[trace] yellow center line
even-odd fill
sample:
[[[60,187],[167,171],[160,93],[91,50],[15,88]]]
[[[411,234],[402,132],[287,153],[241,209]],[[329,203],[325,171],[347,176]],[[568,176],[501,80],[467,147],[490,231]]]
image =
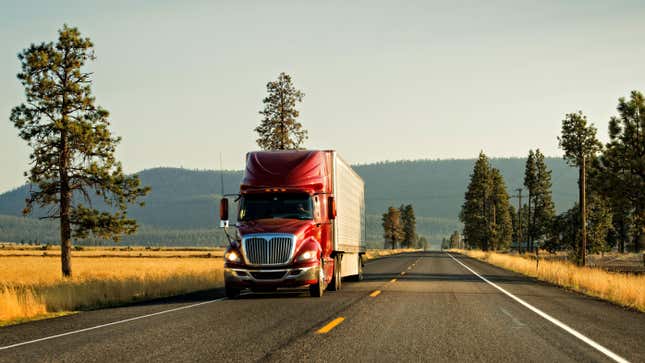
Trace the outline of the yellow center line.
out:
[[[346,319],[343,317],[338,317],[327,324],[315,332],[318,334],[325,334],[327,333],[343,322]]]
[[[375,297],[378,296],[381,292],[381,290],[377,290],[373,291],[369,296],[371,297]]]
[[[395,278],[391,280],[390,283],[393,283],[397,281],[397,279]]]

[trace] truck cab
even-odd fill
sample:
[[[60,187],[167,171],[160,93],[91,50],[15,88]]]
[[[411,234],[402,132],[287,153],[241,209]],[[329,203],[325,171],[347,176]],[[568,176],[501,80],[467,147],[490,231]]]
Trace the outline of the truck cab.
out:
[[[249,152],[246,157],[246,168],[239,192],[236,196],[237,208],[236,223],[237,231],[225,253],[225,267],[224,272],[226,293],[229,298],[237,297],[242,289],[250,289],[254,291],[274,291],[280,288],[293,288],[308,287],[311,296],[321,297],[326,289],[335,290],[340,289],[343,277],[350,276],[360,279],[362,272],[362,255],[364,251],[364,186],[362,180],[335,152],[327,151],[277,151]],[[220,206],[220,223],[225,229],[228,225],[229,213],[228,198],[222,198]]]

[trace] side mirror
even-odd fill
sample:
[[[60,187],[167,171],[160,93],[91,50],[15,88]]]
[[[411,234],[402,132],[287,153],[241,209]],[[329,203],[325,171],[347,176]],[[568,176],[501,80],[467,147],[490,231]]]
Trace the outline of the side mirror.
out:
[[[328,201],[327,205],[328,209],[328,218],[329,220],[333,220],[335,219],[337,214],[336,207],[335,198],[330,196],[329,198],[328,196]]]
[[[223,228],[228,227],[229,223],[229,208],[228,199],[223,197],[220,201],[220,227]]]

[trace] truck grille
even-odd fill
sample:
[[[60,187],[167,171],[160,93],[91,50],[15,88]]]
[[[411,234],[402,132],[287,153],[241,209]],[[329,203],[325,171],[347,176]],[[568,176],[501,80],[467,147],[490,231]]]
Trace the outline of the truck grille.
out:
[[[249,263],[253,265],[276,265],[288,263],[293,249],[293,237],[289,236],[270,236],[264,237],[256,236],[247,238],[244,241],[244,245],[245,253]]]

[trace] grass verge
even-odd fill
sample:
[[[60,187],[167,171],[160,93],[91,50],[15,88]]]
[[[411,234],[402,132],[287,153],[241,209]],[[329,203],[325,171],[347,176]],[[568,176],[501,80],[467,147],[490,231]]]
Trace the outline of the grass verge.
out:
[[[0,324],[63,314],[76,310],[104,307],[170,296],[219,287],[223,285],[223,260],[206,258],[90,258],[76,259],[73,265],[74,277],[70,279],[62,279],[60,272],[60,262],[59,258],[35,257],[0,257]]]
[[[542,260],[537,263],[535,259],[526,258],[521,256],[473,250],[451,250],[482,261],[544,281],[592,296],[606,300],[622,306],[645,312],[645,275],[639,275],[609,272],[598,268],[584,267],[579,267],[567,262]]]

